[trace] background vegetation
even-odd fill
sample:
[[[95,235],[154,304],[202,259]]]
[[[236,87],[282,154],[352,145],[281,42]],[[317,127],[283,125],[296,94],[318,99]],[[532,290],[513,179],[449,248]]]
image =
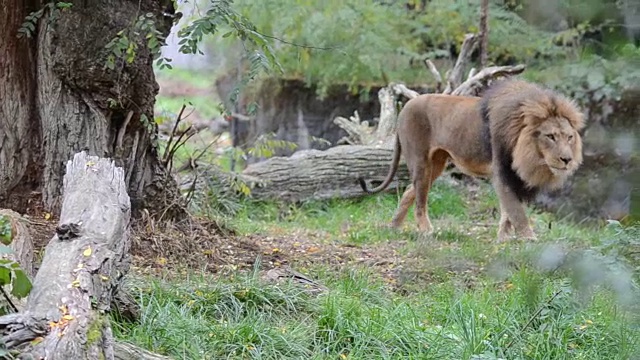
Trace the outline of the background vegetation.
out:
[[[194,209],[222,221],[239,234],[262,244],[263,258],[258,257],[251,272],[233,270],[212,276],[191,271],[160,271],[160,276],[135,276],[130,282],[144,313],[139,323],[120,323],[116,337],[177,358],[192,359],[227,358],[290,359],[634,359],[640,357],[640,330],[637,283],[640,266],[638,225],[617,222],[577,224],[552,214],[529,210],[541,239],[535,243],[494,244],[497,201],[490,186],[483,182],[470,186],[438,180],[429,203],[437,232],[428,238],[415,233],[411,214],[403,231],[384,229],[398,203],[399,194],[387,194],[356,201],[309,202],[304,204],[260,203],[235,197],[224,191],[226,182],[209,181],[208,197]],[[232,8],[249,19],[278,61],[265,76],[302,79],[324,96],[333,84],[348,84],[354,92],[385,82],[429,83],[433,80],[421,61],[426,57],[437,60],[444,71],[455,58],[464,33],[477,31],[479,1],[445,1],[283,0],[261,1],[237,0]],[[640,49],[628,33],[620,1],[597,0],[519,1],[490,1],[490,61],[496,64],[525,63],[528,67],[524,77],[553,86],[587,106],[619,99],[623,91],[640,82]],[[212,88],[214,76],[236,66],[244,56],[261,47],[240,46],[235,36],[206,39],[206,52],[217,54],[215,70],[158,71],[160,80],[202,89]],[[264,280],[264,270],[282,265],[266,258],[282,253],[281,261],[312,278],[322,289],[291,282],[276,284]],[[176,98],[191,101],[207,118],[220,111],[212,105],[220,100],[200,95],[160,95],[159,108],[177,110]],[[210,159],[224,165],[229,157],[213,154]]]

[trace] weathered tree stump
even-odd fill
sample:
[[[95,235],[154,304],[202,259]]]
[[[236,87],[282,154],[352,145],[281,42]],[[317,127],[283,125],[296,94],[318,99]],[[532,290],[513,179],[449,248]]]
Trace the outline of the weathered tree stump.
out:
[[[115,344],[107,315],[113,297],[129,267],[129,240],[130,203],[123,169],[115,166],[111,160],[88,155],[83,152],[77,154],[67,164],[64,178],[62,207],[59,224],[54,235],[45,249],[45,256],[33,282],[33,288],[29,296],[24,311],[0,317],[0,336],[7,349],[18,351],[24,356],[36,359],[129,359],[160,358],[155,355],[145,356],[146,352],[140,350],[133,355],[130,344]]]

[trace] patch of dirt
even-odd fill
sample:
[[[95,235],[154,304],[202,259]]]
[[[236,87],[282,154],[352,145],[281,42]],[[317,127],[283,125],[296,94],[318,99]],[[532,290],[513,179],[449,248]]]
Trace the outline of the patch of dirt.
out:
[[[261,271],[265,272],[272,269],[290,268],[303,272],[311,266],[322,264],[336,269],[348,266],[361,265],[375,270],[386,280],[393,283],[397,277],[398,270],[405,261],[398,253],[404,242],[393,242],[359,246],[321,240],[305,234],[269,236],[262,235],[242,236],[221,229],[211,222],[199,219],[188,224],[155,226],[150,222],[143,226],[137,226],[133,232],[131,253],[134,257],[134,270],[145,274],[162,272],[166,270],[183,271],[187,268],[204,270],[217,274],[222,274],[238,270],[251,270],[259,258]]]
[[[401,291],[412,291],[413,287],[442,281],[442,274],[433,273],[433,261],[442,261],[430,258],[425,252],[434,251],[431,246],[425,245],[428,249],[416,248],[406,253],[407,241],[393,241],[362,245],[355,245],[326,240],[326,237],[303,231],[291,234],[241,236],[206,219],[194,219],[178,224],[164,223],[160,224],[148,219],[137,219],[133,221],[131,235],[132,272],[142,274],[185,273],[188,269],[222,275],[238,271],[251,271],[259,258],[261,272],[266,273],[270,270],[292,269],[303,274],[318,264],[337,270],[355,266],[363,266],[372,270],[394,288]],[[33,212],[24,216],[29,222],[36,252],[36,263],[40,263],[40,253],[54,234],[59,219],[50,217],[44,212]],[[477,265],[452,261],[435,268],[445,269],[444,273],[477,273]]]

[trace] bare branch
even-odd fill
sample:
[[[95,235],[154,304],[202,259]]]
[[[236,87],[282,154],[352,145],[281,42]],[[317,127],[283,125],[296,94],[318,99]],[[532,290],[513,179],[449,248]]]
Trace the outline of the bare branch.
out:
[[[451,93],[453,95],[458,95],[473,96],[477,95],[479,90],[487,86],[488,82],[498,78],[516,75],[522,73],[525,69],[525,65],[517,65],[515,66],[497,66],[486,68],[476,74],[471,78],[467,80]]]
[[[406,87],[404,84],[391,84],[390,87],[396,95],[402,95],[410,99],[416,98],[419,94],[419,93]]]
[[[441,74],[440,74],[435,65],[430,59],[425,59],[425,64],[431,73],[434,77],[436,81],[436,92],[440,93],[441,91],[442,93],[442,82],[443,82]]]
[[[455,64],[447,79],[448,83],[447,87],[443,93],[448,95],[452,91],[462,83],[463,75],[466,67],[470,60],[472,54],[477,44],[478,36],[477,34],[466,34],[462,45],[460,51],[459,55]]]
[[[180,122],[182,121],[182,117],[185,109],[186,109],[186,105],[183,104],[180,111],[179,112],[175,123],[170,135],[169,139],[165,148],[166,149],[162,160],[164,166],[166,167],[169,160],[168,157],[171,146],[173,140]]]
[[[477,70],[474,66],[474,68],[471,68],[467,77],[467,81],[468,80],[474,76],[477,72]]]
[[[396,97],[390,87],[385,87],[378,92],[378,97],[380,104],[380,115],[378,124],[375,135],[375,142],[380,143],[384,143],[393,138],[393,134],[396,132],[397,116]]]
[[[348,119],[341,117],[336,117],[333,121],[334,123],[346,131],[349,135],[345,138],[343,138],[346,142],[353,145],[358,144],[365,144],[370,142],[374,129],[373,127],[370,127],[368,121],[361,121],[361,120],[357,111],[355,111],[353,116]]]

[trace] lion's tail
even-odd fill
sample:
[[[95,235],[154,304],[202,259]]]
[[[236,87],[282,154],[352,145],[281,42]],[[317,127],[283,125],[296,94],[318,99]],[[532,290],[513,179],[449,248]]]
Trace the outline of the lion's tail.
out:
[[[396,134],[396,138],[392,162],[390,166],[390,169],[385,179],[382,184],[377,187],[372,189],[368,189],[365,181],[361,176],[357,179],[362,189],[366,192],[370,194],[374,194],[379,192],[387,188],[392,181],[397,171],[401,155],[401,145],[398,137]]]

